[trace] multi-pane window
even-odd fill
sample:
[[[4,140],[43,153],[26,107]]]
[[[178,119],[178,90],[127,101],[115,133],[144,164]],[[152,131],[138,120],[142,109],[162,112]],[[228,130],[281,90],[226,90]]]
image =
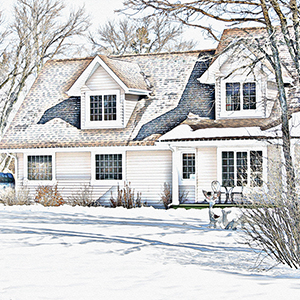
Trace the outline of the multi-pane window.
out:
[[[263,182],[262,177],[263,170],[263,166],[262,151],[250,151],[250,171],[251,183],[250,181],[251,186],[262,186]]]
[[[240,110],[240,83],[226,83],[226,110],[229,111],[233,111]]]
[[[225,151],[223,152],[222,153],[222,185],[225,186],[234,186],[235,171],[234,162],[234,152],[232,151]]]
[[[262,151],[222,151],[222,186],[242,186],[249,185],[253,187],[256,186],[262,186],[263,182],[263,164]]]
[[[243,86],[243,108],[244,110],[249,109],[256,109],[256,84],[254,83],[244,83]]]
[[[98,154],[100,155],[96,155],[95,159],[96,163],[96,180],[122,180],[122,154]]]
[[[236,164],[237,186],[243,186],[247,185],[248,169],[248,165],[247,152],[236,152]]]
[[[250,82],[246,83],[242,83],[244,84],[236,83],[226,83],[226,111],[236,111],[241,110],[241,106],[243,110],[257,109],[256,108],[256,84],[253,82]]]
[[[190,176],[195,174],[195,154],[193,153],[184,153],[182,157],[182,175],[183,179],[189,179],[192,177]]]
[[[52,180],[52,156],[50,155],[43,155],[39,156],[28,156],[28,180]]]
[[[90,121],[113,121],[117,120],[117,96],[115,95],[91,95],[90,98]]]

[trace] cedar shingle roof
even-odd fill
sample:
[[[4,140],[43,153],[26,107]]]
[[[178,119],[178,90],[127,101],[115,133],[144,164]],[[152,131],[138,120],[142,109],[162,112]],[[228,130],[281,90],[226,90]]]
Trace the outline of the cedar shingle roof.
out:
[[[245,127],[258,126],[262,129],[267,129],[280,123],[280,109],[275,105],[269,118],[235,119],[215,120],[214,112],[215,98],[213,85],[203,84],[197,80],[206,69],[214,58],[215,50],[130,55],[111,57],[99,56],[106,64],[122,81],[128,88],[139,89],[150,89],[144,78],[147,78],[151,85],[151,95],[138,102],[126,127],[115,129],[80,129],[80,97],[69,97],[66,93],[91,62],[93,58],[48,61],[39,75],[9,127],[0,144],[0,149],[44,148],[65,147],[87,147],[133,145],[153,145],[158,138],[178,125],[184,123],[190,125],[194,130],[202,128],[239,127]],[[232,37],[250,34],[254,35],[263,32],[262,27],[249,29],[234,29],[226,30],[216,51],[218,55],[225,48]],[[294,100],[294,109],[298,109],[300,96]],[[212,57],[207,60],[200,59],[204,56]],[[190,114],[198,116],[191,119]]]
[[[99,55],[99,56],[106,64],[123,82],[128,88],[146,90],[150,89],[149,88],[146,83],[141,73],[141,69],[140,69],[139,65],[133,62],[124,61],[119,59],[113,58],[113,59],[103,55]]]
[[[80,103],[76,97],[70,98],[66,93],[76,80],[91,62],[93,58],[64,60],[55,60],[47,62],[29,92],[0,143],[0,149],[42,148],[53,147],[82,147],[124,145],[133,144],[138,145],[142,144],[147,145],[152,144],[160,135],[157,126],[148,126],[148,131],[142,140],[135,139],[142,127],[160,116],[176,108],[182,98],[189,79],[199,55],[202,51],[142,55],[103,58],[117,76],[125,76],[127,69],[129,76],[123,80],[133,81],[132,86],[141,86],[141,77],[134,80],[136,65],[145,74],[153,87],[151,96],[138,102],[126,128],[108,129],[78,129],[78,107]],[[175,127],[176,123],[165,119],[159,126],[164,126],[169,130]]]

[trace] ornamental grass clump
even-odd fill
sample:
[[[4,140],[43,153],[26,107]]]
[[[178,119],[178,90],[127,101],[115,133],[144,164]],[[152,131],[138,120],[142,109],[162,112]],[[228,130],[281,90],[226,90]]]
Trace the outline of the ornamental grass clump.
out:
[[[5,205],[10,205],[8,206],[17,205],[29,205],[31,204],[31,200],[29,194],[29,190],[25,187],[20,187],[16,190],[12,188],[8,187],[9,188],[5,188],[0,194],[0,203],[2,203]]]
[[[172,202],[172,193],[171,186],[168,182],[164,182],[162,193],[160,194],[161,198],[160,202],[162,202],[164,206],[165,209],[169,209],[170,205]],[[178,199],[180,204],[182,204],[188,201],[188,196],[189,192],[187,191],[183,191],[179,193]]]
[[[170,204],[172,203],[172,193],[170,184],[168,182],[164,182],[162,194],[161,192],[161,201],[166,209],[168,209]]]
[[[90,206],[94,205],[93,196],[93,190],[92,186],[88,185],[84,185],[76,192],[72,193],[72,194],[68,199],[67,205],[68,204],[72,206]]]
[[[65,204],[65,202],[59,191],[58,192],[57,183],[56,185],[50,186],[39,186],[36,190],[35,202],[36,202],[43,205],[44,206],[59,206]]]
[[[111,192],[110,204],[111,202],[111,207],[123,207],[128,209],[138,207],[146,206],[146,202],[142,203],[141,197],[141,193],[139,192],[136,193],[136,198],[135,196],[134,189],[131,188],[130,183],[131,182],[127,183],[125,181],[123,189],[122,187],[121,189],[118,184],[117,197],[116,199],[114,198],[112,193]]]

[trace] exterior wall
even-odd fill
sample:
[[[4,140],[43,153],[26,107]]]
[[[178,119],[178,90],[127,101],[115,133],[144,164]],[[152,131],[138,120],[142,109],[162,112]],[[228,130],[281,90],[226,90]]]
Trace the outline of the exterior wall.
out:
[[[58,152],[60,153],[56,153],[56,161],[55,159],[56,167],[56,178],[58,181],[63,180],[91,180],[91,156],[90,152],[80,152],[76,153],[72,152],[67,153]]]
[[[160,200],[164,182],[171,184],[172,176],[172,155],[171,151],[128,151],[126,157],[127,172],[126,177],[127,181],[130,182],[132,187],[137,191],[142,193],[142,202],[146,201],[148,205],[159,206],[159,200]]]
[[[17,188],[23,185],[24,171],[24,155],[21,153],[17,153],[19,154],[16,154],[17,159],[16,166],[16,175],[15,173],[16,188]]]
[[[269,145],[267,148],[267,154],[268,158],[267,165],[267,180],[270,184],[270,182],[277,183],[281,182],[282,172],[281,173],[282,162],[282,158],[281,147],[276,145]]]
[[[245,62],[249,61],[249,65],[252,61],[247,58],[242,56],[242,52],[238,60],[235,56],[222,65],[216,76],[216,119],[225,118],[231,118],[266,117],[266,110],[270,113],[274,102],[267,103],[267,94],[273,96],[272,91],[268,92],[267,79],[265,75],[260,71],[258,67],[254,69],[254,74],[248,70],[241,69],[242,66],[245,66]],[[226,82],[241,82],[246,81],[256,81],[256,87],[257,105],[256,110],[250,110],[230,111],[226,111],[225,108],[226,97],[225,92],[225,86]],[[233,69],[235,71],[232,73]]]
[[[204,198],[202,190],[206,190],[211,191],[211,182],[217,179],[217,147],[200,147],[202,148],[197,148],[197,152],[196,156],[197,160],[196,164],[197,168],[196,175],[196,191],[197,201],[201,202]]]
[[[267,163],[267,181],[270,186],[269,192],[274,195],[278,194],[279,196],[282,192],[282,155],[281,146],[273,145],[269,145],[267,148],[267,153],[268,158]]]
[[[100,65],[97,69],[89,79],[87,80],[86,85],[90,90],[105,90],[120,89],[120,87],[110,76]]]
[[[195,201],[195,192],[196,190],[195,185],[179,185],[179,203],[194,203]]]
[[[124,113],[124,120],[125,124],[124,125],[126,126],[131,116],[139,98],[139,96],[127,94],[125,96]]]

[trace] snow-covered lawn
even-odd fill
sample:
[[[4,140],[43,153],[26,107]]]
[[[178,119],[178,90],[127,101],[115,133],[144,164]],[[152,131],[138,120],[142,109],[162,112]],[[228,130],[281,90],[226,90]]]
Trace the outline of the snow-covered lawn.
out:
[[[300,299],[300,272],[280,265],[266,272],[261,269],[272,266],[272,261],[265,260],[258,269],[254,267],[258,254],[241,243],[241,232],[208,228],[208,210],[156,210],[152,208],[143,208],[128,210],[121,208],[116,209],[97,207],[90,208],[69,206],[46,208],[39,205],[11,207],[0,205],[0,300],[81,299],[173,299],[208,299]]]

